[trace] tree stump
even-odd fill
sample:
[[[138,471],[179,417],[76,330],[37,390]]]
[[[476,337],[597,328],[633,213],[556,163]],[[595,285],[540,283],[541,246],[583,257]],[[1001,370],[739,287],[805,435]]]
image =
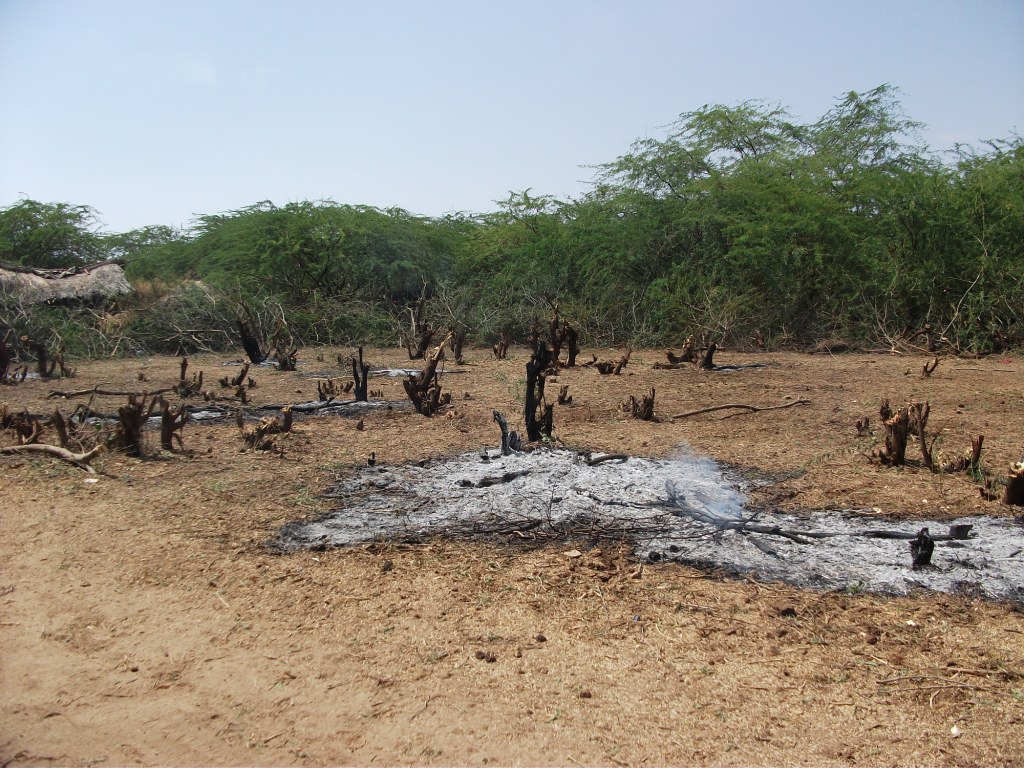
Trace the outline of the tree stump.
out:
[[[903,466],[905,462],[905,455],[909,429],[910,415],[910,408],[901,408],[883,423],[886,431],[884,452],[878,456],[882,462],[891,466]]]
[[[351,364],[353,373],[354,391],[354,399],[358,402],[368,402],[368,383],[369,365],[363,361],[363,346],[358,346],[358,362],[356,356],[351,356]]]
[[[526,367],[527,376],[524,413],[527,439],[532,442],[540,441],[544,435],[550,438],[553,427],[553,406],[544,403],[544,390],[547,373],[552,361],[551,352],[546,344],[538,343]]]
[[[623,410],[630,414],[632,418],[641,420],[650,421],[654,419],[655,388],[652,387],[648,395],[643,395],[639,401],[632,394],[628,400],[623,402],[621,406]]]
[[[451,395],[442,391],[437,370],[437,366],[444,356],[444,347],[452,341],[450,333],[435,350],[426,357],[426,362],[422,371],[419,375],[411,375],[403,381],[403,386],[415,408],[420,414],[429,417],[435,415],[440,408],[451,403]]]
[[[266,355],[261,348],[261,342],[248,323],[238,318],[236,322],[239,331],[242,345],[244,350],[252,363],[258,365],[266,359]]]
[[[503,360],[506,359],[510,344],[510,340],[504,331],[500,332],[498,342],[494,344],[492,348],[495,358],[499,360]]]
[[[1017,506],[1024,506],[1024,457],[1018,464],[1011,464],[1007,478],[1007,482],[1002,502],[1005,504]]]
[[[426,296],[422,295],[409,309],[411,326],[411,338],[406,345],[410,360],[417,359],[424,359],[432,339],[436,332],[425,318]]]
[[[677,365],[683,363],[695,363],[697,358],[695,347],[694,337],[691,334],[684,342],[682,349],[678,355],[674,354],[671,349],[666,350],[667,359],[670,365]]]
[[[699,367],[703,370],[714,370],[715,366],[713,361],[713,357],[717,349],[717,345],[716,342],[711,342],[705,351]]]
[[[180,404],[177,409],[172,410],[170,404],[161,397],[161,448],[169,452],[173,452],[173,441],[177,440],[179,447],[183,450],[183,429],[188,420],[189,416],[185,408],[184,404]]]

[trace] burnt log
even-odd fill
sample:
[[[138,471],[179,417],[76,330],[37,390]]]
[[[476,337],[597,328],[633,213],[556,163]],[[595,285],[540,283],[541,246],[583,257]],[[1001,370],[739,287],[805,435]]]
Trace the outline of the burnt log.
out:
[[[14,360],[14,350],[12,346],[9,342],[13,334],[13,330],[7,330],[0,339],[0,381],[7,382],[11,364]]]

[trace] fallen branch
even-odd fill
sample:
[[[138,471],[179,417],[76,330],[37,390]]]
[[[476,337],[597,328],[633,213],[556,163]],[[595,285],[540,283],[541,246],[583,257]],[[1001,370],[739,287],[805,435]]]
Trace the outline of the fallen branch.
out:
[[[794,406],[810,404],[810,400],[804,399],[799,399],[792,402],[780,405],[763,407],[746,404],[728,404],[700,409],[679,414],[670,417],[672,420],[685,418],[697,415],[730,409],[744,409],[750,412],[758,412],[789,408]]]
[[[68,392],[56,390],[52,390],[47,396],[48,399],[57,398],[68,399],[85,396],[99,395],[100,396],[128,396],[132,395],[139,396],[138,392],[118,390],[105,390],[98,387],[88,389]],[[174,391],[176,387],[161,388],[150,393],[155,396],[169,392]]]
[[[43,453],[60,459],[75,465],[94,475],[97,471],[90,465],[91,461],[103,452],[104,447],[100,445],[87,452],[77,454],[59,446],[38,443],[23,445],[11,446],[0,448],[0,455],[12,455],[24,453]]]

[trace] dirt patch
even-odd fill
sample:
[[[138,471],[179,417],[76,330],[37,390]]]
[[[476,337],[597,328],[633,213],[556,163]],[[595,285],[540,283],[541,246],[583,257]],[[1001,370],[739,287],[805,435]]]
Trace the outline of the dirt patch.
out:
[[[723,578],[682,565],[641,563],[629,541],[513,549],[501,543],[434,540],[413,546],[377,543],[327,551],[272,555],[265,545],[289,521],[322,519],[337,503],[322,494],[376,457],[379,466],[443,463],[497,444],[492,409],[511,415],[521,410],[525,355],[497,362],[474,350],[464,373],[441,382],[454,395],[455,411],[430,420],[405,410],[376,408],[357,414],[300,415],[278,454],[242,452],[237,427],[217,421],[185,427],[186,454],[161,454],[143,462],[112,453],[98,461],[98,483],[72,467],[44,458],[2,457],[4,513],[0,518],[0,763],[39,764],[559,763],[1019,764],[1024,748],[1024,617],[1012,604],[918,590],[907,597],[802,589],[776,582]],[[582,369],[560,373],[574,404],[555,409],[555,434],[566,449],[669,460],[680,445],[772,481],[750,488],[750,503],[819,524],[813,509],[871,510],[871,521],[909,530],[978,518],[1010,527],[1020,510],[983,500],[972,477],[882,467],[866,457],[882,440],[876,429],[858,437],[856,420],[877,417],[878,401],[929,400],[940,433],[935,452],[952,459],[984,433],[986,466],[997,477],[1024,449],[1024,397],[1019,360],[944,361],[929,378],[921,374],[923,360],[874,356],[733,355],[722,349],[718,363],[768,365],[729,373],[653,369],[659,353],[635,351],[623,377]],[[74,387],[139,388],[168,386],[178,378],[176,359],[80,362]],[[628,420],[618,403],[654,387],[657,416],[734,402],[768,405],[807,397],[809,406],[724,418],[715,413],[672,423]],[[311,350],[300,354],[298,374],[255,369],[254,406],[315,399],[316,382],[301,371],[326,369]],[[52,410],[51,382],[32,380],[0,390],[0,401],[41,414]],[[377,367],[407,366],[405,350],[374,350],[368,356]],[[375,380],[384,401],[403,401],[401,378]],[[196,357],[189,371],[219,367],[224,358]],[[94,408],[113,413],[121,399],[96,397]],[[936,564],[955,550],[938,547]]]

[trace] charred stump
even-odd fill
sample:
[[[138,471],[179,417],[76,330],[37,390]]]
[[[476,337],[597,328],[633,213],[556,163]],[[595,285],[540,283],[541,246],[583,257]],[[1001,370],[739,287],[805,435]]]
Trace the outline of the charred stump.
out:
[[[526,366],[525,422],[527,438],[530,442],[538,442],[544,437],[551,437],[553,426],[553,405],[547,404],[544,399],[544,391],[546,376],[552,362],[551,352],[547,345],[538,344]]]
[[[266,355],[261,348],[261,342],[259,338],[246,321],[237,318],[237,323],[243,348],[252,363],[258,365],[266,359]]]
[[[925,430],[930,412],[930,404],[927,402],[922,405],[921,403],[914,403],[910,405],[910,412],[909,431],[917,436],[922,454],[922,459],[926,467],[932,471],[936,471],[930,447],[927,440]]]
[[[573,397],[569,393],[569,385],[562,385],[560,388],[559,394],[557,398],[557,403],[560,405],[571,405],[573,401]]]
[[[351,356],[351,364],[353,373],[354,391],[354,399],[358,402],[367,402],[368,398],[367,389],[368,389],[369,365],[364,361],[363,354],[363,346],[358,346],[358,361],[356,356]]]
[[[172,409],[169,403],[160,397],[161,411],[161,448],[169,452],[173,451],[173,442],[177,441],[179,448],[184,449],[183,442],[183,430],[189,417],[184,405],[180,404],[177,409]]]
[[[411,375],[402,381],[404,388],[415,408],[420,414],[429,417],[435,415],[440,408],[451,403],[451,395],[447,393],[442,393],[437,366],[444,356],[444,348],[451,340],[450,333],[435,350],[426,356],[426,360],[423,370],[417,375]]]
[[[678,355],[674,354],[671,349],[666,350],[667,360],[670,365],[678,365],[684,363],[692,363],[696,362],[697,358],[693,334],[684,341],[682,349]]]
[[[0,404],[0,430],[9,430],[15,434],[19,445],[33,444],[37,443],[43,429],[40,418],[25,411],[16,414],[11,412],[6,404]]]
[[[625,368],[631,356],[631,349],[627,349],[624,356],[615,361],[595,361],[589,364],[597,370],[601,375],[620,375],[623,368]]]
[[[425,312],[426,300],[425,296],[421,296],[408,310],[410,313],[411,339],[406,345],[410,360],[417,359],[424,359],[436,330],[431,328],[430,324],[425,318]]]
[[[128,404],[118,407],[118,422],[116,430],[116,441],[119,447],[131,456],[141,457],[145,455],[143,440],[143,430],[148,420],[153,414],[158,404],[158,399],[154,398],[148,402],[146,393],[128,395]]]
[[[12,346],[9,342],[14,332],[8,329],[0,339],[0,381],[7,382],[11,364],[14,360],[14,350]]]
[[[237,388],[244,385],[250,367],[250,363],[244,363],[238,375],[234,377],[226,376],[222,377],[219,382],[222,388]]]
[[[451,326],[450,331],[451,339],[450,346],[455,362],[460,365],[465,364],[463,353],[464,346],[467,339],[468,332],[464,329],[457,329]]]
[[[910,409],[905,407],[900,409],[883,423],[886,432],[884,451],[878,456],[882,463],[892,466],[903,466],[905,462],[905,457],[910,421]]]
[[[198,374],[194,374],[190,381],[185,379],[185,374],[188,370],[188,357],[182,356],[178,378],[178,382],[173,389],[181,397],[194,397],[203,392],[203,373],[201,370]]]
[[[503,330],[499,335],[499,341],[492,346],[493,353],[496,359],[501,360],[507,359],[506,358],[511,341]]]
[[[931,565],[931,560],[934,550],[934,542],[932,538],[929,534],[929,529],[926,527],[920,530],[915,538],[909,542],[912,559],[912,568],[916,569],[922,567],[927,567]]]
[[[579,338],[579,334],[577,330],[570,326],[566,320],[563,324],[563,333],[567,346],[567,358],[566,367],[575,367],[577,358],[580,351],[578,344]]]
[[[283,420],[277,416],[271,417],[263,417],[256,425],[246,425],[243,412],[239,410],[236,414],[236,422],[247,449],[265,451],[276,450],[281,451],[277,444],[279,437],[283,434],[290,432],[292,427],[292,410],[289,405],[281,409]]]
[[[500,412],[495,409],[493,412],[493,419],[498,424],[501,431],[501,451],[502,455],[509,455],[513,452],[517,452],[522,450],[522,444],[521,439],[517,432],[510,430],[505,416]]]
[[[1024,457],[1022,460],[1016,464],[1011,465],[1008,473],[1006,486],[1002,502],[1005,504],[1017,506],[1024,506]]]
[[[717,349],[717,346],[716,342],[711,342],[705,351],[699,367],[703,370],[714,370],[715,366],[713,359],[715,353]]]
[[[630,414],[632,418],[641,420],[650,421],[654,419],[655,388],[652,387],[648,395],[643,395],[639,400],[634,396],[631,395],[628,400],[623,402],[621,406],[623,410]]]

